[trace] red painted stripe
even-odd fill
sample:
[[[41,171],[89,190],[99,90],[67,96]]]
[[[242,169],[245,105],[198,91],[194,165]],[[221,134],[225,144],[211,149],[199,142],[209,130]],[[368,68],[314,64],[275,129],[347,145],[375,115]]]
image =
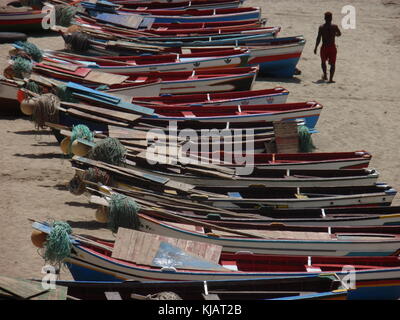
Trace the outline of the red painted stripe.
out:
[[[267,62],[276,61],[294,58],[300,58],[301,54],[301,52],[297,52],[299,53],[286,54],[280,55],[266,56],[256,57],[252,59],[250,59],[249,63],[252,64],[263,63]]]

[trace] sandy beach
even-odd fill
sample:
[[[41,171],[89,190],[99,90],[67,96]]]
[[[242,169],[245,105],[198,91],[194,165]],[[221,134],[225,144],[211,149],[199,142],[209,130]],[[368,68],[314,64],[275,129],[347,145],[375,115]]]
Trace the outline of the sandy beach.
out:
[[[282,26],[281,36],[303,35],[307,42],[298,66],[302,73],[292,79],[258,79],[253,89],[283,86],[290,91],[288,102],[316,100],[324,106],[317,128],[320,132],[313,137],[318,152],[331,152],[365,150],[373,155],[371,166],[380,172],[379,182],[385,182],[400,191],[400,113],[397,108],[400,100],[400,26],[398,22],[400,17],[400,0],[351,1],[356,9],[356,28],[345,30],[341,27],[342,7],[348,5],[350,1],[332,0],[311,1],[307,0],[256,1],[247,0],[244,5],[262,7],[263,17],[268,19],[267,26]],[[62,155],[57,142],[50,132],[43,131],[37,132],[29,119],[16,116],[0,117],[0,143],[2,150],[0,157],[0,192],[2,196],[0,203],[0,252],[0,274],[14,277],[42,278],[41,269],[45,263],[30,240],[32,228],[28,219],[46,220],[50,219],[67,221],[76,232],[109,238],[114,236],[94,219],[95,209],[89,205],[85,196],[75,196],[68,192],[66,185],[74,173],[67,158]],[[337,41],[338,51],[335,84],[321,83],[320,56],[313,53],[318,27],[323,21],[324,11],[332,11],[334,21],[342,31],[342,36]],[[43,49],[62,49],[64,45],[62,38],[54,35],[46,36],[35,36],[28,39]],[[0,61],[3,68],[7,65],[7,56],[11,45],[0,45]],[[71,279],[70,273],[63,269],[61,279]],[[400,195],[396,195],[393,205],[400,205]]]

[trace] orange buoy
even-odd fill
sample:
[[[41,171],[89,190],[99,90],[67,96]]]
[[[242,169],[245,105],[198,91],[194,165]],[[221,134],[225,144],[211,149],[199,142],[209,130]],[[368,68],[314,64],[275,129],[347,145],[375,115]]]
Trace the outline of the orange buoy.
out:
[[[20,104],[20,109],[23,114],[27,115],[31,115],[33,114],[35,105],[34,100],[30,99],[24,99]]]
[[[72,143],[71,148],[71,150],[73,154],[79,156],[83,157],[86,156],[91,148],[90,147],[85,145],[81,143],[76,140]]]
[[[108,208],[103,206],[100,206],[96,211],[96,221],[100,222],[101,223],[107,223],[108,221]]]
[[[69,154],[69,146],[71,139],[70,141],[70,137],[66,137],[61,141],[60,146],[61,149],[64,154]]]
[[[31,240],[34,245],[39,248],[43,248],[45,243],[47,240],[47,234],[41,231],[35,230],[33,230],[31,236]]]

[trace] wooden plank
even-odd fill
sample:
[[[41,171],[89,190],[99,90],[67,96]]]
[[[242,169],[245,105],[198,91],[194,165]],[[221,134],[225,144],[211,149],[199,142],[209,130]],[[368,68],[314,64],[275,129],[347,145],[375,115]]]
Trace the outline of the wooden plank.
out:
[[[26,282],[21,279],[16,279],[8,277],[2,276],[0,276],[0,289],[1,289],[6,292],[24,299],[28,299],[28,298],[39,294],[48,291],[41,288],[40,288],[31,283]]]
[[[124,259],[128,254],[129,249],[129,245],[133,242],[134,245],[136,238],[136,234],[130,232],[130,230],[123,228],[119,228],[117,233],[117,237],[114,244],[114,249],[112,254],[112,258],[114,258],[124,260]]]
[[[124,122],[116,121],[102,117],[97,116],[71,108],[67,110],[67,113],[73,115],[80,117],[98,122],[107,124],[111,124],[124,127],[128,127],[130,125]]]
[[[101,72],[92,70],[86,75],[84,79],[90,81],[99,83],[104,84],[109,86],[122,83],[128,79],[130,77],[116,74]]]
[[[289,122],[273,122],[274,129],[275,133],[275,140],[278,153],[298,153],[298,147],[299,143],[298,136],[298,124],[294,120]]]
[[[65,106],[83,111],[87,111],[101,116],[115,118],[113,119],[124,121],[128,121],[133,122],[141,118],[141,116],[140,115],[124,112],[109,109],[86,104],[70,103],[63,103],[64,107]]]
[[[205,301],[206,300],[220,300],[219,296],[216,294],[207,294],[207,295],[203,293],[202,295]]]
[[[42,64],[46,65],[60,69],[72,71],[74,72],[75,71],[82,66],[74,65],[74,64],[59,63],[46,60],[44,60],[43,59]]]
[[[104,293],[108,301],[109,300],[122,300],[122,298],[119,293],[120,292],[106,292]]]
[[[150,265],[155,257],[161,242],[166,242],[183,250],[187,249],[191,249],[191,251],[187,251],[189,254],[216,264],[219,264],[219,260],[220,256],[216,254],[217,252],[221,253],[222,247],[214,244],[204,243],[152,234],[124,228],[119,228],[118,231],[114,246],[114,251],[112,255],[112,258],[133,262],[139,264]],[[206,259],[207,251],[211,250],[214,252],[211,256],[213,260]],[[147,252],[142,249],[146,248]],[[134,243],[133,239],[137,240]]]

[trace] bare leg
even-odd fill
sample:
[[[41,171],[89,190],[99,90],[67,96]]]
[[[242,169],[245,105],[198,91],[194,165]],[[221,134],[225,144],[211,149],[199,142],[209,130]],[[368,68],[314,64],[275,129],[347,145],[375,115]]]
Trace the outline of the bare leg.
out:
[[[325,62],[321,62],[321,66],[323,71],[323,75],[322,79],[325,80],[327,80],[327,67]]]
[[[330,78],[329,82],[333,83],[334,81],[333,82],[333,78],[335,71],[335,64],[331,64],[330,71]]]

